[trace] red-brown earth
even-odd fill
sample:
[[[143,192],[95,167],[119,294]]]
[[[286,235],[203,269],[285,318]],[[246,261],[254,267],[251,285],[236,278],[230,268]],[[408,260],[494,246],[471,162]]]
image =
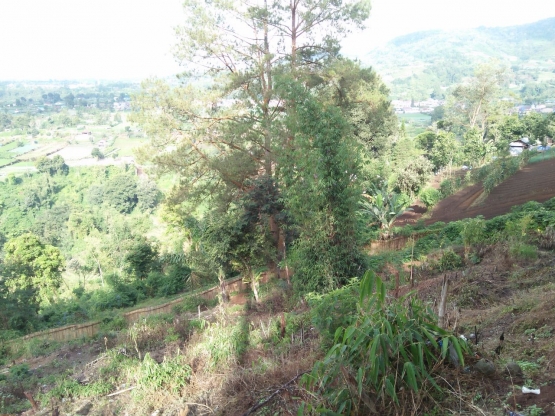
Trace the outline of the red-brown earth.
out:
[[[466,218],[471,218],[481,215],[488,219],[510,212],[512,207],[530,201],[544,202],[555,197],[555,159],[552,159],[528,165],[523,168],[492,190],[490,194],[482,200],[479,199],[483,192],[483,188],[481,184],[472,185],[439,202],[433,210],[430,217],[426,221],[427,225],[440,221],[447,222],[460,220]],[[400,226],[405,224],[416,223],[427,210],[420,205],[414,205],[412,211],[406,213],[399,217],[395,224]]]

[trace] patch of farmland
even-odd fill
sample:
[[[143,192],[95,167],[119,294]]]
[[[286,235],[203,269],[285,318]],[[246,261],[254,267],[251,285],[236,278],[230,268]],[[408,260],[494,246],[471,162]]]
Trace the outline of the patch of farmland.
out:
[[[481,184],[468,187],[443,200],[433,209],[431,217],[427,222],[428,224],[439,221],[448,222],[482,215],[487,219],[510,212],[513,206],[520,205],[530,201],[544,202],[555,197],[555,159],[550,159],[542,162],[527,165],[502,183],[494,188],[484,200],[477,202],[483,191]]]
[[[24,161],[25,160],[33,160],[40,157],[52,154],[67,145],[66,143],[60,141],[58,142],[52,142],[44,144],[39,145],[32,148],[30,147],[28,152],[17,157],[17,159]]]
[[[83,159],[90,158],[93,147],[93,145],[89,144],[72,144],[74,145],[69,145],[54,154],[62,156],[65,161],[70,161],[79,160]]]

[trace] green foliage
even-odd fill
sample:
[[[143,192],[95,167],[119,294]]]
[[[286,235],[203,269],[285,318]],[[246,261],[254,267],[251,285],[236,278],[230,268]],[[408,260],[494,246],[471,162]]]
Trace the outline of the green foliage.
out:
[[[462,237],[465,248],[465,257],[469,257],[468,256],[472,247],[477,245],[483,243],[485,239],[485,234],[486,226],[485,221],[482,216],[475,217],[477,218],[466,219],[462,221],[461,237]]]
[[[432,173],[433,166],[432,163],[422,156],[418,156],[410,159],[399,166],[399,170],[396,174],[394,185],[395,190],[401,193],[413,195],[417,194],[420,190],[428,181]]]
[[[46,173],[51,176],[53,176],[57,174],[62,175],[67,175],[69,172],[69,168],[62,157],[59,155],[55,155],[52,159],[45,157],[41,157],[35,162],[35,166],[39,172]]]
[[[292,262],[296,277],[294,281],[300,291],[318,291],[336,288],[352,277],[360,274],[363,262],[357,237],[356,210],[361,191],[358,184],[354,179],[359,171],[359,162],[356,152],[356,146],[349,134],[349,128],[341,114],[336,108],[323,106],[308,95],[303,89],[297,86],[291,92],[291,98],[296,100],[297,117],[290,121],[294,124],[296,148],[287,158],[296,165],[285,173],[285,204],[296,225],[295,229],[298,233],[293,252],[289,258]]]
[[[493,149],[490,144],[484,142],[481,132],[477,129],[472,129],[465,133],[463,144],[464,164],[474,167],[483,165],[486,160],[487,156],[493,152]]]
[[[125,256],[125,262],[127,265],[127,272],[136,278],[141,279],[145,279],[149,273],[156,267],[156,261],[158,257],[158,248],[147,240],[145,239],[136,239]]]
[[[304,384],[315,393],[314,408],[321,412],[334,412],[338,414],[366,414],[380,410],[379,414],[393,414],[412,405],[414,396],[432,387],[442,391],[434,379],[434,372],[437,364],[447,357],[451,344],[460,363],[464,362],[463,353],[469,348],[460,339],[435,325],[437,318],[416,298],[409,295],[397,300],[387,300],[385,284],[370,270],[365,275],[360,284],[359,307],[356,322],[349,326],[336,330],[335,344],[329,351],[324,360],[316,364],[311,374],[303,378]],[[387,409],[379,405],[383,402],[392,403]]]
[[[219,366],[228,366],[237,363],[239,363],[249,344],[249,325],[246,319],[241,319],[235,324],[212,323],[203,332],[203,341],[197,346],[204,356],[206,354],[208,361],[208,366],[213,369]]]
[[[419,198],[428,208],[432,207],[438,203],[441,198],[441,192],[433,188],[424,188],[419,194]]]
[[[161,193],[158,187],[154,181],[145,180],[141,180],[138,184],[137,189],[137,197],[138,201],[137,206],[142,212],[152,212],[158,204],[161,199]]]
[[[144,358],[138,371],[137,384],[140,388],[151,391],[156,391],[165,390],[170,392],[176,394],[184,387],[188,384],[192,371],[191,367],[185,363],[181,355],[177,355],[172,358],[166,359],[159,364],[151,358],[148,352]]]
[[[2,413],[15,414],[26,410],[27,406],[21,403],[21,398],[24,397],[24,392],[35,388],[38,381],[36,377],[34,377],[30,371],[28,364],[23,363],[14,365],[11,366],[7,375],[0,375],[0,410]]]
[[[545,413],[544,412],[542,408],[534,404],[535,405],[529,406],[525,409],[525,411],[527,416],[540,416]]]
[[[196,313],[199,307],[202,309],[210,308],[216,306],[218,300],[213,300],[213,301],[205,299],[202,297],[194,295],[186,297],[182,302],[174,307],[174,313],[194,312]]]
[[[516,242],[511,244],[509,248],[509,253],[512,257],[523,260],[535,260],[538,256],[538,252],[536,247],[532,245],[523,243]]]
[[[359,290],[360,282],[356,279],[352,279],[349,283],[341,288],[334,290],[324,294],[310,293],[306,295],[306,299],[311,309],[311,319],[314,326],[323,338],[323,347],[327,348],[331,347],[336,332],[338,328],[349,326],[354,322],[357,316],[357,299],[359,296]]]
[[[426,156],[432,163],[435,171],[436,171],[443,167],[451,165],[458,162],[460,158],[460,144],[453,133],[441,131],[437,134],[431,131],[427,131],[417,136],[415,140],[420,148],[426,152]]]
[[[408,203],[402,200],[402,196],[394,192],[388,192],[385,188],[379,189],[375,186],[368,196],[368,200],[364,199],[360,202],[361,208],[358,212],[364,217],[369,217],[380,229],[381,235],[384,239],[389,237],[391,228],[395,220],[407,210]]]
[[[187,287],[187,283],[191,274],[191,270],[187,265],[175,264],[171,264],[166,268],[166,273],[162,273],[157,271],[151,271],[148,276],[145,282],[146,295],[151,297],[156,296],[167,297],[184,291]]]
[[[446,179],[441,182],[440,187],[440,193],[442,198],[446,198],[456,192],[456,187],[454,181],[450,179]]]
[[[485,193],[489,194],[493,188],[515,173],[527,163],[529,156],[529,152],[522,152],[524,153],[516,157],[507,157],[498,159],[485,166],[476,171],[476,179],[482,181]]]
[[[461,257],[455,253],[452,249],[447,249],[449,250],[444,251],[438,263],[439,269],[442,272],[456,269],[463,266],[463,261]]]
[[[392,110],[390,101],[388,97],[389,91],[373,68],[362,68],[359,63],[339,58],[326,68],[321,75],[322,91],[320,96],[323,101],[330,101],[340,108],[345,118],[353,128],[353,132],[358,142],[362,144],[366,153],[371,157],[378,157],[386,154],[390,148],[391,137],[396,133],[398,121],[396,116]]]
[[[105,156],[104,155],[100,150],[100,149],[96,147],[94,148],[93,148],[91,152],[91,156],[97,159],[97,160],[104,159]]]
[[[28,233],[10,240],[4,245],[5,256],[3,268],[3,273],[7,277],[6,284],[13,290],[24,290],[29,289],[36,290],[38,298],[37,300],[47,301],[53,297],[57,288],[61,285],[62,281],[61,272],[63,271],[65,262],[60,252],[56,247],[42,244],[35,235]]]
[[[111,206],[121,213],[130,213],[137,204],[138,200],[137,195],[137,184],[136,179],[128,175],[118,175],[111,179],[104,187],[104,200]]]
[[[55,386],[45,394],[41,396],[41,402],[44,406],[48,406],[53,398],[60,400],[66,398],[73,398],[73,399],[97,397],[106,395],[113,391],[115,386],[111,382],[100,380],[94,382],[86,385],[81,384],[73,378],[65,376],[63,376],[57,379]]]

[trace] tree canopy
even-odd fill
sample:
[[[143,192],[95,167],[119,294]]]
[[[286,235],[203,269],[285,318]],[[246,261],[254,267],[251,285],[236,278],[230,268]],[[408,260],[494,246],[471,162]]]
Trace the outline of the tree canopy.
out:
[[[387,89],[375,73],[339,56],[339,42],[343,35],[354,29],[363,27],[371,9],[368,1],[315,0],[295,0],[291,2],[261,2],[250,4],[216,1],[208,3],[192,0],[183,4],[189,19],[177,31],[176,57],[186,66],[179,86],[173,88],[161,80],[148,80],[134,102],[135,117],[152,139],[150,145],[142,151],[142,159],[153,161],[158,173],[177,172],[180,179],[166,202],[175,206],[186,204],[188,214],[201,204],[220,215],[231,212],[260,178],[266,177],[283,196],[285,203],[264,217],[264,224],[258,218],[256,230],[264,236],[268,231],[276,254],[268,256],[279,264],[284,259],[288,234],[307,225],[298,222],[320,220],[335,225],[323,233],[337,247],[352,247],[355,258],[357,250],[352,225],[348,225],[348,204],[358,204],[351,196],[356,171],[346,166],[348,173],[340,173],[340,157],[350,157],[353,164],[362,148],[379,155],[395,128],[395,119],[387,95]],[[305,163],[300,156],[301,148],[315,157],[330,158],[324,165],[310,157],[312,174],[329,183],[330,189],[324,192],[322,200],[307,209],[315,215],[306,215],[286,201],[294,199],[293,192],[303,192],[295,181],[308,181],[309,172],[299,172],[299,167]],[[293,229],[284,223],[284,210],[295,211]],[[332,271],[333,279],[351,277],[352,271],[347,267],[340,272]],[[331,208],[344,192],[345,187],[350,195],[336,208]],[[308,105],[311,95],[327,104],[323,106]],[[299,124],[300,118],[315,129],[311,133]],[[354,241],[344,246],[339,242],[347,236]],[[310,108],[311,121],[303,115]],[[326,190],[318,184],[314,192]],[[324,127],[314,124],[311,120],[318,120]],[[210,80],[201,85],[199,79]],[[345,141],[351,135],[355,140]]]

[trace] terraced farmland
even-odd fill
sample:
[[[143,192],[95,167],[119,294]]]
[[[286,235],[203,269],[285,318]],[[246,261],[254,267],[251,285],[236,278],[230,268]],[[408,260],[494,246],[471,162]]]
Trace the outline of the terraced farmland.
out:
[[[446,222],[475,217],[481,214],[487,219],[510,212],[511,207],[530,201],[544,202],[551,198],[555,197],[555,159],[550,159],[542,162],[528,165],[496,187],[492,191],[486,198],[477,202],[483,191],[481,184],[474,185],[466,188],[440,202],[434,209],[431,216],[427,223],[442,221]]]

